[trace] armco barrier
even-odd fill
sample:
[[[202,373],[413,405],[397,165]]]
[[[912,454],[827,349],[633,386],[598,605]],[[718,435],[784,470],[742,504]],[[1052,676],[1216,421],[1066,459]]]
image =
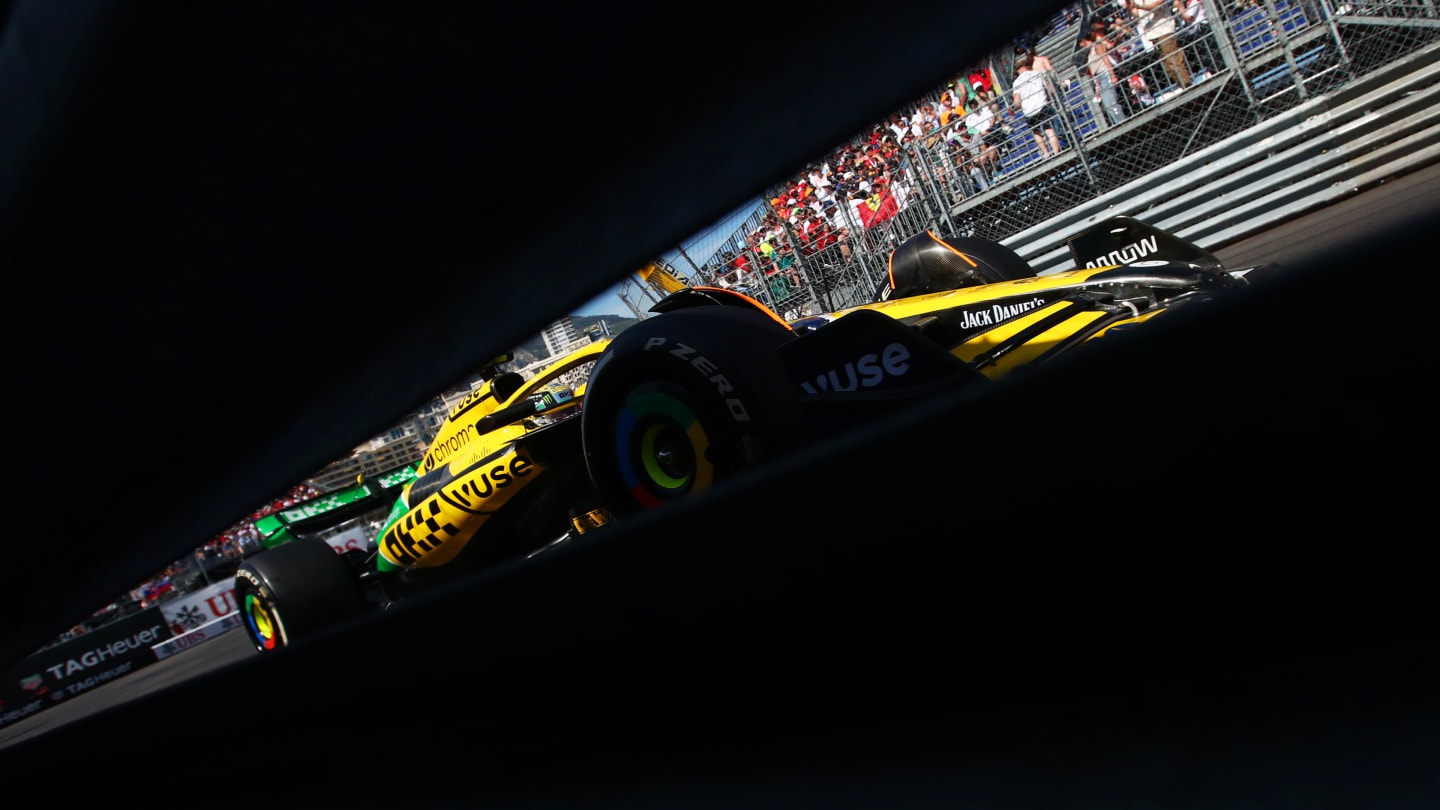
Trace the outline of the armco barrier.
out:
[[[1208,147],[1184,161],[1147,175],[1003,241],[1027,259],[1042,274],[1070,268],[1071,260],[1064,238],[1105,217],[1123,212],[1207,246],[1223,245],[1334,202],[1387,179],[1440,161],[1440,91],[1435,72],[1440,69],[1440,44],[1423,49],[1333,93],[1312,100],[1221,143]]]

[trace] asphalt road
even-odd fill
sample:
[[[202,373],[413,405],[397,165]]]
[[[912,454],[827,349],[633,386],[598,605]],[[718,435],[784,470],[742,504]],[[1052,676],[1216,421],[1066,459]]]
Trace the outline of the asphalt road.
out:
[[[1290,265],[1346,249],[1348,242],[1417,215],[1435,216],[1440,210],[1440,163],[1405,175],[1247,239],[1211,250],[1229,266],[1276,262]],[[88,715],[137,700],[155,692],[223,668],[257,663],[257,657],[242,630],[234,630],[185,652],[155,663],[128,677],[113,681],[0,730],[0,750],[31,739]],[[1379,271],[1366,265],[1362,257],[1355,257],[1356,274]]]
[[[1421,214],[1440,219],[1440,164],[1434,164],[1388,181],[1332,205],[1231,245],[1212,250],[1228,267],[1271,262],[1294,264],[1346,251],[1346,245],[1359,237],[1386,230],[1398,223]],[[1364,265],[1363,257],[1356,257],[1356,272],[1377,271]]]

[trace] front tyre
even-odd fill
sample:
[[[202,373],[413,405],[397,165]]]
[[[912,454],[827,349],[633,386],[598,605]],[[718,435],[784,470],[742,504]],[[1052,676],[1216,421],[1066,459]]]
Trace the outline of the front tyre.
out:
[[[616,518],[690,498],[747,469],[809,440],[797,403],[798,388],[779,361],[778,346],[795,337],[792,331],[766,314],[743,307],[701,306],[673,311],[635,324],[617,336],[591,372],[582,409],[582,438],[588,471],[603,505]]]
[[[354,566],[323,541],[300,538],[252,556],[242,563],[236,574],[236,595],[245,631],[253,645],[262,653],[272,652],[326,628],[360,615],[366,610],[366,602]]]

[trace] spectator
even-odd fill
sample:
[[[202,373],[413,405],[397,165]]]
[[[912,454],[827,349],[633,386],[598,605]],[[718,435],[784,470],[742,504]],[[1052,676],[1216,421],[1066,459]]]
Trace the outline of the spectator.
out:
[[[740,257],[746,260],[739,263],[732,279],[732,289],[747,295],[754,295],[757,276],[755,270],[756,264],[748,257]]]
[[[921,143],[927,131],[924,118],[924,109],[920,108],[913,115],[909,117],[910,127],[908,135],[914,143]]]
[[[846,177],[849,182],[849,187],[850,191],[859,191],[868,194],[870,190],[870,183],[867,177],[859,172],[852,171],[847,173]]]
[[[1135,21],[1129,17],[1124,15],[1102,18],[1107,25],[1106,32],[1107,36],[1114,45],[1112,52],[1118,61],[1123,63],[1133,57],[1142,55],[1145,51],[1143,43],[1136,30]]]
[[[772,276],[778,269],[776,244],[777,238],[773,230],[767,229],[756,237],[755,250],[758,255],[758,262],[765,276]]]
[[[993,177],[999,168],[999,147],[1004,141],[1004,132],[995,115],[997,102],[992,99],[987,101],[977,97],[965,119],[967,129],[974,139],[973,143],[977,148],[977,167],[983,172],[985,183],[980,187],[984,188],[993,182]]]
[[[1208,19],[1204,5],[1201,0],[1188,0],[1178,12],[1181,26],[1198,25],[1208,25]]]
[[[863,227],[867,229],[883,223],[896,215],[899,209],[893,194],[882,184],[868,191],[857,191],[852,199],[855,215]]]
[[[1042,73],[1050,74],[1053,80],[1057,74],[1051,60],[1045,55],[1031,48],[1026,51],[1031,60],[1033,70]]]
[[[955,126],[955,132],[959,134],[952,144],[956,165],[961,173],[960,187],[967,196],[988,189],[990,182],[981,166],[984,146],[980,138],[972,134],[967,126]],[[904,201],[897,193],[897,201],[903,209]]]
[[[995,94],[993,90],[988,87],[982,87],[977,90],[977,101],[990,105],[998,123],[1001,117],[997,107],[999,99]]]
[[[1176,18],[1182,7],[1183,0],[1130,0],[1130,8],[1137,20],[1142,40],[1152,44],[1160,53],[1165,72],[1180,89],[1188,87],[1192,81],[1176,36]]]
[[[797,289],[801,286],[801,280],[796,262],[795,252],[788,237],[782,236],[777,238],[776,259],[776,265],[777,273],[787,279],[789,285],[792,290]]]
[[[833,200],[824,209],[825,224],[844,260],[848,262],[851,257],[851,251],[849,243],[849,224],[845,216],[849,205],[836,204]]]
[[[968,70],[968,81],[970,86],[975,92],[977,96],[987,92],[993,95],[994,87],[989,74],[989,69],[977,66]]]
[[[896,139],[887,135],[880,143],[881,153],[886,165],[893,170],[899,167],[900,155]]]
[[[804,218],[799,227],[800,235],[800,251],[803,256],[811,256],[829,246],[832,241],[827,228],[818,213],[811,211]]]
[[[1201,72],[1193,77],[1195,82],[1203,81],[1218,70],[1218,57],[1214,43],[1210,36],[1210,28],[1204,4],[1199,0],[1188,0],[1179,14],[1179,28],[1177,36],[1182,53],[1194,58],[1201,68]]]
[[[940,125],[935,103],[927,102],[920,107],[920,115],[924,128],[921,134],[926,134],[933,133]]]
[[[909,130],[910,126],[908,119],[898,113],[892,113],[890,116],[888,127],[897,142],[904,137]]]
[[[862,190],[857,189],[852,191],[848,203],[849,210],[848,221],[858,224],[863,229],[869,213],[868,210],[862,217],[862,209],[866,209],[866,193]]]
[[[1083,71],[1091,80],[1095,97],[1103,109],[1111,125],[1120,123],[1124,118],[1117,91],[1119,81],[1114,69],[1116,61],[1111,53],[1113,46],[1106,33],[1106,24],[1100,20],[1094,20],[1088,31],[1082,32],[1079,42],[1083,56]]]
[[[1143,75],[1138,73],[1128,76],[1127,83],[1136,104],[1141,107],[1148,107],[1155,104],[1155,100]]]
[[[797,224],[801,215],[806,208],[796,197],[792,197],[787,200],[785,207],[780,212],[783,219],[793,225]]]
[[[814,191],[814,196],[818,203],[823,204],[825,200],[833,198],[834,187],[826,172],[817,165],[811,165],[808,177],[809,185]]]
[[[734,283],[738,286],[744,282],[750,271],[751,256],[750,251],[746,250],[740,252],[734,259],[732,263]]]
[[[954,92],[948,90],[942,94],[938,103],[938,122],[941,127],[949,127],[952,122],[964,116],[965,103],[962,97],[957,96]]]
[[[1042,159],[1059,154],[1060,148],[1054,122],[1056,114],[1050,96],[1051,74],[1033,70],[1033,58],[1026,52],[1016,60],[1017,75],[1013,87],[1014,102],[1020,109],[1030,126]]]
[[[857,171],[868,177],[874,173],[883,170],[884,164],[878,145],[872,145],[867,147],[857,160]]]

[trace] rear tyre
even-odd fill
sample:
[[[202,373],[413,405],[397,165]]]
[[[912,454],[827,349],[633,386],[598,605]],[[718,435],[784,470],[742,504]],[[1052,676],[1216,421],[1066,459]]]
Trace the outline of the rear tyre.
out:
[[[245,631],[258,652],[272,652],[366,612],[366,601],[354,566],[323,541],[300,538],[249,557],[238,569],[236,575],[236,595]]]
[[[779,361],[778,346],[795,337],[791,330],[764,313],[744,307],[704,306],[672,311],[633,325],[616,337],[590,375],[582,410],[582,440],[589,474],[604,507],[616,519],[693,497],[760,463],[805,443],[809,438],[797,404],[798,388]]]

